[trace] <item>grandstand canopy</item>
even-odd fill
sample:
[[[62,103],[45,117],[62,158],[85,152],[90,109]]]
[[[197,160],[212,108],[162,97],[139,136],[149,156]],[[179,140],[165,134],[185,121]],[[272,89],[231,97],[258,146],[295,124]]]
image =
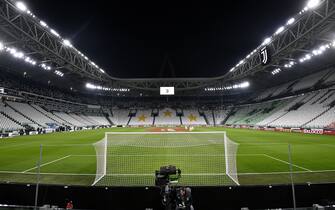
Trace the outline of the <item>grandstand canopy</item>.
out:
[[[123,5],[118,3],[107,7],[103,1],[95,4],[79,1],[50,1],[46,2],[5,0],[0,0],[0,24],[1,42],[6,48],[9,54],[15,54],[10,51],[15,49],[38,63],[34,65],[18,62],[20,54],[13,56],[5,55],[9,59],[1,59],[2,68],[11,73],[15,72],[40,82],[68,89],[84,91],[87,83],[117,92],[125,89],[128,94],[157,94],[160,86],[175,86],[177,94],[195,94],[194,92],[211,95],[231,93],[241,91],[226,89],[248,81],[252,88],[262,88],[317,71],[328,66],[334,65],[333,56],[334,28],[335,4],[332,0],[266,1],[249,2],[241,1],[228,1],[223,5],[160,5],[153,9],[147,5]],[[263,66],[261,51],[266,45],[269,61]],[[328,49],[318,53],[322,46]],[[47,71],[35,71],[37,67]]]

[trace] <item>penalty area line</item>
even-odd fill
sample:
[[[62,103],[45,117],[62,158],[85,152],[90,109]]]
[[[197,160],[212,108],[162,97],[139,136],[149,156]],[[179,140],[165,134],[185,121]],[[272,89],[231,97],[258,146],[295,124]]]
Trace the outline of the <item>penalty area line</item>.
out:
[[[274,160],[276,160],[283,163],[294,166],[294,167],[299,168],[306,171],[310,172],[314,172],[311,170],[306,168],[292,163],[292,164],[289,162],[282,160],[266,154],[262,154],[265,156]]]
[[[40,167],[41,167],[54,163],[65,159],[70,157],[72,155],[69,155],[65,156],[61,158],[51,161],[48,162],[40,165]],[[37,167],[36,165],[35,167],[33,167],[24,171],[20,172],[22,173],[25,173],[38,168]]]

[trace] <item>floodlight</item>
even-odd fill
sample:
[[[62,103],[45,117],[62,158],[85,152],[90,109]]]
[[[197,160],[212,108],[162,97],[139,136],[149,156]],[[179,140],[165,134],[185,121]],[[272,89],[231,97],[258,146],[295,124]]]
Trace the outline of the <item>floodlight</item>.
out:
[[[65,39],[64,38],[63,43],[64,45],[70,47],[72,46],[71,42],[69,40]]]
[[[104,73],[106,72],[102,69],[98,69],[103,73]]]
[[[47,27],[47,24],[43,21],[41,19],[40,24],[41,25],[44,27]]]
[[[287,21],[287,25],[290,25],[294,23],[295,22],[295,18],[291,18]]]
[[[4,48],[4,45],[1,41],[0,43],[0,50],[1,52]]]
[[[24,56],[25,55],[21,52],[17,52],[13,54],[15,56],[13,57],[19,58],[23,58]]]
[[[306,7],[310,9],[313,9],[317,7],[321,2],[321,0],[309,0]]]
[[[273,40],[269,37],[267,38],[263,41],[263,45],[267,45],[268,44]]]
[[[50,32],[56,36],[59,37],[61,36],[53,29],[51,29]]]
[[[96,89],[96,86],[90,83],[86,83],[86,88],[91,89]]]
[[[284,26],[280,26],[282,27],[279,27],[275,33],[277,35],[284,31],[285,27]]]
[[[25,12],[27,9],[27,7],[23,2],[19,1],[17,2],[16,3],[16,7],[20,10]]]
[[[319,50],[321,51],[325,51],[326,50],[326,46],[322,45],[324,46],[321,46]]]
[[[246,88],[250,86],[250,83],[248,82],[244,82],[240,84],[241,89],[242,88]]]
[[[8,48],[8,49],[10,53],[10,54],[14,55],[16,53],[16,49],[14,48]]]

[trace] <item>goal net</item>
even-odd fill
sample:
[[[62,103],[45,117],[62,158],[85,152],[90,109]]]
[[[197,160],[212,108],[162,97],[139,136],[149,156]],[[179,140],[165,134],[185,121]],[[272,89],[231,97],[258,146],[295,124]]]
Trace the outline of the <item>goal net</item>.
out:
[[[199,186],[239,185],[236,163],[236,157],[238,144],[229,139],[225,132],[107,132],[102,140],[94,144],[96,155],[96,177],[93,185],[102,186],[153,186],[155,181],[155,170],[159,170],[160,166],[173,165],[182,170],[182,176],[179,182],[180,185]]]

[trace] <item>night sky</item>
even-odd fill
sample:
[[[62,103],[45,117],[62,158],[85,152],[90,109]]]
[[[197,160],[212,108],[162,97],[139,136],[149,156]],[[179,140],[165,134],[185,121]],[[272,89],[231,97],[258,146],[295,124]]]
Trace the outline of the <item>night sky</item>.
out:
[[[75,46],[111,75],[117,77],[208,77],[222,75],[242,58],[256,47],[268,36],[272,34],[281,25],[285,24],[288,18],[296,14],[304,7],[306,0],[224,0],[216,4],[187,2],[155,1],[160,3],[135,3],[125,1],[47,0],[25,0],[27,5],[37,16],[59,32],[64,38],[68,38]],[[167,56],[175,71],[167,67],[162,69],[163,60]]]

